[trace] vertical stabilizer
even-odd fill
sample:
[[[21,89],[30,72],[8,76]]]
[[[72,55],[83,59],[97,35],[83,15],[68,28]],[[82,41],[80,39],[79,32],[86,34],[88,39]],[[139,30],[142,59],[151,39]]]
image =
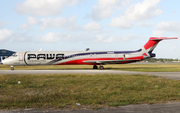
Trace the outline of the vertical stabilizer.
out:
[[[177,37],[150,37],[150,38],[147,43],[146,43],[142,49],[143,54],[148,54],[152,57],[155,57],[155,54],[152,54],[152,52],[160,41],[167,39],[177,39]]]

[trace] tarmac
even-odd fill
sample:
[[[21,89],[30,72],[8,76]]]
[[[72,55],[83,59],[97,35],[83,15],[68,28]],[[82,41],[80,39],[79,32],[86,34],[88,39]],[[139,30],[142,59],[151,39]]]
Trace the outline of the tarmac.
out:
[[[170,79],[176,79],[180,80],[180,72],[140,72],[128,71],[112,70],[12,70],[14,71],[10,70],[0,70],[0,74],[72,74],[76,73],[87,74],[103,74],[107,73],[112,74],[142,74],[149,75],[160,76]]]
[[[114,113],[180,113],[180,102],[167,102],[169,103],[157,104],[150,104],[152,105],[147,104],[133,105],[121,106],[110,108],[104,108],[97,110],[83,110],[85,109],[79,110],[63,110],[45,109],[26,109],[4,110],[0,110],[0,113],[41,113],[47,113],[45,112],[52,113],[111,113],[109,112]],[[12,70],[14,71],[8,70],[0,70],[0,74],[66,74],[73,73],[94,74],[101,74],[105,73],[114,74],[143,74],[147,75],[160,76],[164,77],[168,79],[175,79],[180,80],[180,72],[137,72],[129,71],[103,70]]]
[[[0,110],[0,113],[180,113],[180,102],[169,102],[165,104],[155,104],[147,105],[149,104],[133,105],[121,106],[110,108],[104,108],[96,110],[65,110],[46,109],[22,109],[6,110]]]

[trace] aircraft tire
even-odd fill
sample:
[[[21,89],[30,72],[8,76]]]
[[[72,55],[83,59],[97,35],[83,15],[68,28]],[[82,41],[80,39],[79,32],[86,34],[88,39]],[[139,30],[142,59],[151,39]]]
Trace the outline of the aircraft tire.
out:
[[[14,70],[14,68],[11,64],[10,68],[11,66],[11,70]]]
[[[93,69],[98,69],[97,65],[95,65],[94,64]]]
[[[13,66],[12,68],[11,66],[11,70],[14,70]]]
[[[105,68],[103,66],[99,66],[99,69],[102,70]]]

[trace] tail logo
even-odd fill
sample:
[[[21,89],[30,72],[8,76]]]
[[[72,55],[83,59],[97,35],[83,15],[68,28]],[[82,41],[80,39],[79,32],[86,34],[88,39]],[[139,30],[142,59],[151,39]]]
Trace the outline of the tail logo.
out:
[[[141,55],[145,56],[149,56],[145,53]]]

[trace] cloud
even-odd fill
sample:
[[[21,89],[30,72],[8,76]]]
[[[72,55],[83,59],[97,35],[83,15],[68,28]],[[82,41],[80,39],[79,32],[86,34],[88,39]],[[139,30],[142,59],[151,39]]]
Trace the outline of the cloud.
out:
[[[66,30],[71,31],[78,31],[83,29],[83,27],[75,23],[74,23],[66,28],[68,29]]]
[[[59,33],[55,34],[57,33],[50,32],[48,33],[43,36],[42,37],[40,41],[43,42],[48,42],[52,43],[53,42],[57,42],[61,40],[61,37]]]
[[[13,31],[6,29],[2,29],[4,30],[0,30],[0,42],[4,42],[9,41],[12,37],[14,33]]]
[[[23,24],[19,26],[18,29],[23,30],[31,28],[31,25],[27,24]]]
[[[29,21],[25,24],[23,24],[18,28],[21,29],[28,29],[32,27],[32,25],[36,25],[40,26],[40,30],[42,30],[50,28],[65,28],[70,31],[77,31],[82,29],[82,27],[80,25],[76,24],[76,17],[75,15],[69,18],[65,17],[47,18],[43,18],[40,20],[39,20],[34,17],[28,17],[27,21],[28,20]]]
[[[38,39],[38,42],[53,43],[55,43],[61,41],[66,41],[70,42],[71,41],[78,40],[82,37],[77,34],[72,34],[64,32],[65,33],[58,33],[50,32],[46,34],[43,36],[39,38],[41,39]]]
[[[141,22],[137,23],[137,26],[142,27],[151,27],[155,25],[154,23],[148,23]]]
[[[0,28],[2,28],[6,25],[10,24],[10,22],[6,22],[0,21]]]
[[[102,19],[103,18],[110,18],[112,13],[113,12],[111,7],[110,6],[106,7],[102,6],[93,6],[91,15],[93,20],[97,21]]]
[[[40,43],[52,43],[65,42],[69,43],[71,42],[76,43],[76,42],[93,43],[109,43],[122,42],[129,41],[129,40],[142,38],[142,36],[136,35],[131,34],[123,36],[115,35],[110,36],[109,34],[92,34],[91,31],[84,31],[80,33],[76,33],[72,34],[74,33],[63,32],[59,33],[51,32],[46,33],[45,35],[36,37],[36,41]]]
[[[128,19],[133,21],[137,21],[149,19],[159,15],[163,13],[163,11],[158,8],[158,3],[162,0],[145,0],[141,3],[139,3],[132,5],[130,5],[124,13],[124,16]]]
[[[163,13],[163,11],[158,8],[158,3],[162,0],[144,0],[142,3],[138,2],[137,4],[133,4],[129,6],[128,7],[125,11],[122,16],[122,18],[125,18],[132,21],[137,21],[149,19],[159,15]],[[90,15],[88,13],[86,16],[87,18],[92,17],[93,20],[97,21],[102,19],[103,18],[110,18],[114,10],[118,10],[125,6],[129,3],[130,3],[130,0],[97,0],[99,1],[99,5],[95,5],[92,7],[92,11]]]
[[[94,41],[96,43],[111,43],[116,41],[116,38],[114,37],[110,37],[109,35],[105,34],[101,35],[97,35]]]
[[[28,23],[34,25],[40,24],[39,23],[39,21],[34,17],[30,16],[29,18],[28,16]]]
[[[124,29],[128,29],[132,27],[133,25],[133,23],[125,18],[121,17],[116,17],[118,18],[113,18],[111,22],[108,26],[120,28]]]
[[[95,5],[92,7],[92,11],[90,15],[88,13],[87,17],[89,17],[87,18],[92,17],[93,20],[97,21],[102,19],[103,18],[110,18],[113,12],[113,10],[118,9],[120,9],[124,6],[129,3],[129,0],[97,0],[99,1],[99,5],[97,5],[99,6]]]
[[[13,42],[21,42],[19,43],[24,42],[28,42],[32,41],[32,37],[28,35],[25,33],[15,33],[14,35]]]
[[[42,30],[49,28],[65,28],[70,31],[77,31],[82,29],[82,27],[80,25],[76,24],[76,17],[75,15],[69,18],[65,17],[50,18],[44,18],[42,19],[38,22],[41,27],[39,28]]]
[[[67,7],[68,6],[74,6],[78,4],[80,0],[27,0],[22,3],[17,4],[16,9],[17,13],[20,14],[24,14],[22,15],[26,14],[29,15],[29,14],[34,16],[38,15],[39,16],[44,16],[57,15],[61,13],[63,8]]]
[[[126,10],[124,12],[120,17],[114,17],[111,21],[111,23],[107,26],[115,27],[123,29],[128,29],[132,28],[134,22],[135,21],[140,21],[149,19],[159,15],[162,14],[163,11],[158,8],[158,2],[159,4],[160,0],[145,0],[141,3],[139,3],[128,6]],[[141,27],[150,27],[154,25],[153,23],[145,23],[141,22],[141,23],[136,24]]]
[[[162,22],[158,23],[158,24],[154,30],[153,33],[154,36],[160,36],[168,32],[179,33],[180,31],[180,22],[170,21],[172,22]]]
[[[54,43],[62,41],[60,42],[64,41],[62,42],[80,42],[78,41],[87,42],[103,43],[108,43],[115,42],[116,38],[114,37],[108,37],[110,36],[106,34],[94,36],[95,35],[91,35],[85,38],[84,37],[88,35],[85,33],[76,34],[64,33],[58,33],[50,32],[46,34],[37,40],[39,41],[37,42]]]
[[[145,37],[133,34],[129,34],[121,37],[119,37],[119,41],[128,41],[134,39],[138,39],[143,38]]]
[[[22,30],[29,29],[33,26],[31,25],[39,25],[41,23],[34,17],[30,16],[30,18],[29,16],[27,20],[28,22],[19,26],[18,29]]]
[[[72,16],[74,17],[70,17],[69,20],[67,17],[63,17],[51,18],[45,18],[41,19],[39,23],[40,23],[41,28],[39,29],[52,28],[62,28],[60,27],[65,28],[66,28],[74,24],[75,24],[76,20],[76,16]]]
[[[3,42],[13,41],[14,42],[30,42],[32,38],[32,37],[29,36],[25,33],[20,33],[12,31],[7,29],[2,29],[4,30],[0,30],[0,43]]]
[[[117,36],[110,36],[107,34],[103,34],[101,35],[97,35],[95,38],[94,42],[97,43],[108,43],[119,42],[123,42],[128,41],[134,39],[142,38],[142,36],[131,34],[123,36],[115,35]]]
[[[84,29],[87,31],[99,30],[102,29],[102,26],[99,24],[95,22],[93,22],[86,24],[84,27]]]
[[[89,30],[88,32],[83,32],[76,34],[69,33],[65,32],[59,33],[50,32],[42,36],[37,37],[37,41],[39,42],[46,43],[52,43],[61,42],[59,41],[64,42],[90,42],[94,43],[93,42],[97,43],[99,42],[108,43],[112,41],[112,39],[108,37],[110,35],[97,35],[97,36],[94,34],[89,34]]]

